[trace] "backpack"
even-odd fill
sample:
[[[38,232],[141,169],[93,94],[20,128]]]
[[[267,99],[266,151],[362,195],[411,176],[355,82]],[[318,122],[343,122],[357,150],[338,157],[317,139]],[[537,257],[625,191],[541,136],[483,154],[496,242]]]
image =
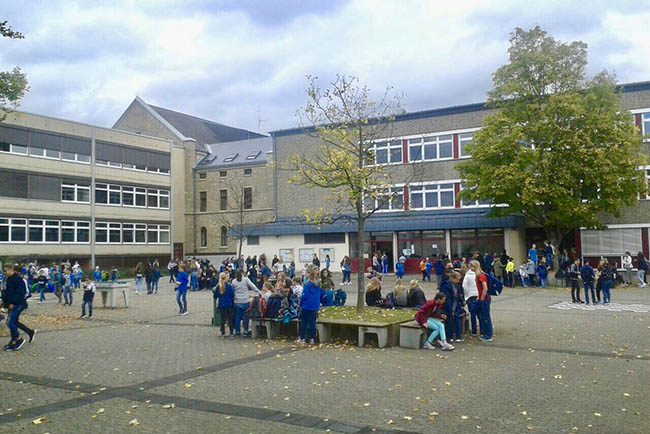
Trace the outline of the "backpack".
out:
[[[484,273],[487,277],[488,281],[488,295],[492,295],[497,296],[502,292],[503,287],[503,283],[497,279],[497,278],[490,274]]]
[[[344,306],[346,302],[347,297],[347,293],[343,290],[339,289],[335,291],[334,300],[334,305],[337,306]]]
[[[322,306],[333,306],[334,304],[334,291],[330,289],[326,290],[324,290],[321,295],[320,300]]]
[[[266,301],[263,297],[257,296],[254,298],[246,312],[250,318],[263,318],[266,310]]]
[[[264,318],[278,318],[282,305],[282,297],[277,297],[271,296],[266,304],[266,306],[263,315]]]
[[[387,308],[391,309],[395,307],[395,304],[393,292],[389,292],[384,299],[384,307]]]

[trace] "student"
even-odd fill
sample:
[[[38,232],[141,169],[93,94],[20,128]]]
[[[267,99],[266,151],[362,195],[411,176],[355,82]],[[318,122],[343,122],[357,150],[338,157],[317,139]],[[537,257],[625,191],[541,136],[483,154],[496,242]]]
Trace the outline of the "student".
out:
[[[384,252],[381,258],[382,274],[385,276],[388,272],[388,266],[389,260],[388,255]]]
[[[291,261],[287,272],[288,276],[293,279],[295,277],[296,267],[295,262],[293,261]]]
[[[366,304],[370,307],[380,307],[384,305],[383,299],[381,293],[381,283],[378,278],[372,278],[366,287],[365,292],[365,298]]]
[[[418,267],[422,274],[422,282],[425,282],[427,278],[426,265],[426,260],[423,258],[420,262]]]
[[[573,303],[584,303],[580,298],[579,288],[580,266],[580,259],[575,259],[574,263],[570,265],[569,274],[572,286],[571,293]]]
[[[537,276],[538,276],[541,288],[546,288],[547,286],[547,280],[548,272],[549,268],[546,262],[546,258],[542,257],[539,262],[537,266]]]
[[[320,270],[320,261],[317,255],[315,254],[313,254],[312,264],[319,268]]]
[[[65,270],[63,288],[64,305],[68,305],[71,306],[73,301],[73,291],[72,293],[73,278],[71,274],[71,270],[69,268]]]
[[[603,305],[608,305],[611,301],[611,296],[610,292],[613,285],[616,279],[616,271],[614,267],[608,262],[607,258],[603,258],[603,264],[601,273],[602,285]]]
[[[83,290],[84,290],[83,294],[82,305],[81,304],[82,310],[82,314],[80,318],[86,318],[86,305],[88,305],[88,313],[89,313],[88,317],[92,318],[93,315],[92,310],[92,305],[94,297],[96,291],[96,287],[95,282],[91,282],[90,278],[86,278],[86,280],[83,286]]]
[[[143,287],[144,273],[144,266],[141,262],[136,265],[135,272],[135,294],[138,295],[142,292]]]
[[[406,307],[408,303],[408,294],[406,290],[402,284],[402,279],[397,279],[393,291],[394,302],[396,307]]]
[[[179,316],[187,315],[187,294],[189,277],[185,271],[185,266],[180,264],[179,268],[179,272],[175,284],[177,293],[176,296],[176,300],[179,307]]]
[[[448,316],[445,322],[445,330],[450,342],[463,342],[462,335],[461,315],[463,311],[463,293],[460,285],[461,277],[459,272],[448,270],[443,277],[441,292],[445,295],[446,301],[444,307],[445,314]]]
[[[53,282],[55,286],[55,296],[56,296],[58,300],[58,304],[61,304],[63,300],[62,296],[63,292],[63,288],[64,278],[62,271],[57,267],[54,272],[53,275]]]
[[[405,272],[405,267],[404,260],[401,256],[396,264],[396,276],[401,279],[404,276]]]
[[[263,263],[261,268],[261,272],[262,282],[265,282],[269,280],[269,279],[272,275],[273,274],[271,270],[266,264],[267,263]]]
[[[590,305],[589,296],[589,291],[591,291],[591,299],[593,304],[599,304],[595,296],[594,287],[595,271],[586,261],[580,269],[580,274],[582,278],[584,289],[585,299],[586,305]]]
[[[331,273],[327,268],[323,268],[325,269],[321,270],[320,275],[321,288],[323,291],[332,290],[332,292],[335,288],[335,285],[332,278],[331,277]]]
[[[260,295],[262,294],[259,290],[248,278],[244,277],[241,270],[237,270],[235,273],[235,279],[231,282],[234,292],[235,316],[235,321],[234,325],[235,329],[235,336],[241,336],[241,324],[243,323],[244,330],[244,336],[250,336],[249,327],[249,318],[246,312],[250,306],[250,295],[249,291],[253,291]]]
[[[532,287],[537,286],[535,285],[536,265],[536,261],[535,261],[530,257],[529,257],[527,262],[526,263],[526,271],[528,279],[528,284]]]
[[[116,267],[113,267],[110,273],[110,280],[113,282],[117,281],[117,280],[119,277],[119,273]]]
[[[437,280],[437,288],[440,288],[440,286],[442,282],[442,275],[444,274],[444,270],[445,268],[444,263],[441,258],[437,254],[433,265],[434,267],[434,272],[436,276]]]
[[[2,304],[8,311],[7,326],[10,330],[11,340],[4,348],[5,351],[19,351],[26,341],[20,337],[18,330],[20,329],[29,336],[29,342],[32,342],[36,331],[24,325],[20,320],[20,315],[28,306],[27,299],[28,293],[26,281],[16,272],[13,264],[6,264],[3,266],[4,274],[4,278],[2,296]]]
[[[431,282],[431,272],[433,267],[433,263],[430,258],[427,257],[426,260],[425,265],[426,277],[429,282]]]
[[[235,296],[233,288],[228,281],[228,274],[224,272],[219,274],[219,281],[217,287],[213,292],[214,298],[218,300],[218,308],[220,316],[220,326],[221,338],[225,338],[225,325],[228,324],[231,339],[234,338],[234,318],[235,314],[234,303],[234,296]]]
[[[193,265],[190,269],[190,291],[195,291],[199,290],[198,275],[198,268]]]
[[[431,330],[431,333],[423,345],[423,349],[435,350],[433,343],[439,335],[440,338],[437,341],[441,346],[444,351],[450,351],[456,348],[447,342],[446,338],[444,322],[447,317],[443,310],[446,301],[444,294],[439,292],[435,296],[433,300],[428,301],[419,309],[414,318],[419,324]]]
[[[329,270],[331,262],[331,260],[329,254],[327,254],[325,259],[326,265],[325,269]]]
[[[625,279],[625,284],[629,286],[632,282],[632,274],[631,276],[633,266],[632,259],[631,255],[629,251],[626,251],[622,259],[622,267],[624,268],[626,277]]]
[[[523,288],[528,287],[528,275],[526,271],[526,261],[525,261],[520,264],[519,269],[519,275]]]
[[[274,293],[274,289],[272,284],[271,283],[267,281],[262,285],[261,296],[266,300],[264,301],[268,302],[270,296]]]
[[[301,309],[300,318],[300,336],[296,343],[304,345],[306,341],[314,345],[316,319],[320,306],[320,301],[321,291],[320,284],[318,280],[318,267],[314,265],[308,268],[307,276],[308,280],[305,285],[300,300],[300,305]]]
[[[508,257],[507,262],[505,268],[505,277],[506,285],[512,288],[514,287],[514,271],[515,267],[513,258],[512,257]]]
[[[343,280],[342,285],[351,285],[351,281],[350,277],[352,268],[351,259],[347,256],[345,256],[342,261],[341,265],[343,277]]]
[[[481,325],[481,333],[480,340],[486,342],[493,342],[493,329],[490,311],[491,297],[488,293],[488,279],[486,274],[482,271],[478,262],[472,261],[470,264],[470,268],[476,275],[476,282],[478,293],[478,304],[479,302],[478,318]]]
[[[38,289],[40,296],[39,303],[43,303],[46,299],[44,294],[47,288],[47,283],[48,279],[43,270],[40,270],[37,278],[36,281],[38,285]]]
[[[424,292],[420,286],[417,280],[414,279],[409,282],[409,290],[407,298],[407,306],[411,308],[418,308],[418,309],[426,303],[426,298]]]
[[[477,322],[480,305],[478,301],[478,296],[479,294],[476,282],[476,274],[471,267],[466,272],[463,281],[462,286],[466,301],[469,310],[471,323],[471,330],[470,335],[476,337],[477,335]]]
[[[303,291],[302,280],[298,277],[294,277],[292,280],[292,288],[291,286],[292,294],[295,295],[299,300],[301,296]]]
[[[644,252],[638,252],[637,259],[637,268],[638,270],[637,274],[637,278],[639,282],[639,287],[643,288],[648,285],[645,282],[645,276],[648,265],[647,261],[643,253]]]
[[[80,265],[76,262],[74,267],[73,268],[72,272],[73,278],[73,285],[75,289],[80,289],[81,280],[83,275],[83,272]]]
[[[96,282],[100,282],[102,279],[102,273],[99,266],[96,266],[94,271],[93,274],[93,280]]]
[[[531,249],[529,249],[528,256],[535,264],[535,266],[537,265],[538,261],[538,252],[536,246],[537,245],[533,243]],[[531,284],[531,286],[535,286],[533,285]]]
[[[505,266],[506,265],[501,262],[501,258],[494,255],[495,258],[493,262],[493,271],[494,275],[497,279],[503,283],[505,282],[504,279],[504,272]]]
[[[374,271],[378,273],[381,272],[381,263],[380,265],[381,260],[378,252],[377,254],[373,255],[372,260],[372,267]]]

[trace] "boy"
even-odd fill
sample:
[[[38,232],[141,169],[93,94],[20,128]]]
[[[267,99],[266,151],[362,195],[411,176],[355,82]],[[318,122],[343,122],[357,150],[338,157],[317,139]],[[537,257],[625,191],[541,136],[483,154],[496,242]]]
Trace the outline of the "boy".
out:
[[[80,318],[86,318],[86,314],[85,309],[86,305],[88,305],[89,316],[87,317],[92,318],[93,315],[92,310],[92,304],[94,296],[96,291],[96,287],[94,282],[91,282],[89,278],[87,278],[83,286],[84,291],[83,295],[82,308],[82,314]]]
[[[505,268],[506,278],[506,285],[512,288],[514,287],[514,266],[515,268],[514,262],[512,257],[508,257],[507,263]]]
[[[528,279],[526,271],[526,263],[524,260],[519,267],[519,274],[521,282],[523,287],[527,287],[528,285]]]
[[[595,271],[590,265],[590,264],[586,262],[580,269],[580,274],[582,278],[584,289],[586,306],[590,304],[589,299],[589,290],[591,291],[592,303],[595,304],[599,304],[595,297],[594,289]]]
[[[29,337],[29,342],[32,342],[36,331],[29,328],[22,324],[19,319],[20,315],[28,306],[26,298],[28,294],[26,283],[15,271],[14,265],[10,264],[6,264],[3,268],[5,273],[5,280],[4,289],[2,293],[2,303],[9,311],[7,323],[11,336],[11,341],[4,348],[5,351],[19,351],[26,341],[19,335],[18,329],[23,330]]]
[[[526,263],[526,273],[528,276],[528,282],[531,287],[535,287],[536,262],[530,257],[529,257],[527,262]]]
[[[93,273],[93,278],[95,282],[100,282],[102,279],[102,273],[99,266],[97,266],[96,265],[95,270]]]
[[[571,293],[572,297],[572,303],[583,303],[579,296],[579,289],[580,267],[580,259],[576,259],[570,267],[569,272],[569,276],[571,281],[572,287]]]
[[[176,299],[179,306],[179,316],[187,315],[187,295],[188,283],[189,279],[184,266],[179,266],[179,272],[176,281],[176,288],[177,294]]]
[[[64,273],[65,273],[63,278],[64,280],[63,285],[64,289],[63,291],[64,301],[64,305],[72,305],[73,299],[72,287],[73,283],[73,278],[71,272],[69,268],[67,268]]]

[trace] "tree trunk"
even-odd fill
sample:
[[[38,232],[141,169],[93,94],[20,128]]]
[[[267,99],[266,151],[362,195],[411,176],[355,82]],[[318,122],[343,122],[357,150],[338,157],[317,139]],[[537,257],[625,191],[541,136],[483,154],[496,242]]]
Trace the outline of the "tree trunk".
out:
[[[560,245],[564,236],[569,232],[558,228],[554,228],[546,227],[545,230],[546,236],[548,240],[555,248],[556,253],[553,259],[553,267],[554,273],[553,277],[555,280],[555,274],[559,269],[559,265],[558,258],[560,251]]]
[[[359,313],[363,312],[365,301],[364,269],[364,252],[365,230],[365,219],[359,217],[358,222],[358,230],[357,235],[358,249],[357,254],[358,270],[357,281],[358,285],[357,306],[357,312]]]

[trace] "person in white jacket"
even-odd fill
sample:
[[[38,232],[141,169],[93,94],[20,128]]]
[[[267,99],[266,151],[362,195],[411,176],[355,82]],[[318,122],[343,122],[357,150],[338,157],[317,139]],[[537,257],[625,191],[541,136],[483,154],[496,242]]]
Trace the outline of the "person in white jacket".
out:
[[[239,268],[236,272],[236,277],[231,282],[234,292],[235,316],[235,336],[241,336],[241,324],[243,321],[244,329],[244,336],[250,336],[249,327],[249,317],[245,314],[250,305],[250,301],[251,295],[248,291],[253,291],[258,294],[260,294],[259,289],[246,277],[244,277],[242,272]]]
[[[625,252],[625,254],[622,259],[622,267],[624,268],[625,272],[625,283],[629,286],[632,282],[632,267],[633,269],[632,258],[630,252]]]
[[[467,305],[470,313],[471,325],[471,336],[477,336],[477,319],[479,308],[478,296],[479,294],[476,284],[476,273],[470,269],[468,269],[464,277],[462,284]]]

